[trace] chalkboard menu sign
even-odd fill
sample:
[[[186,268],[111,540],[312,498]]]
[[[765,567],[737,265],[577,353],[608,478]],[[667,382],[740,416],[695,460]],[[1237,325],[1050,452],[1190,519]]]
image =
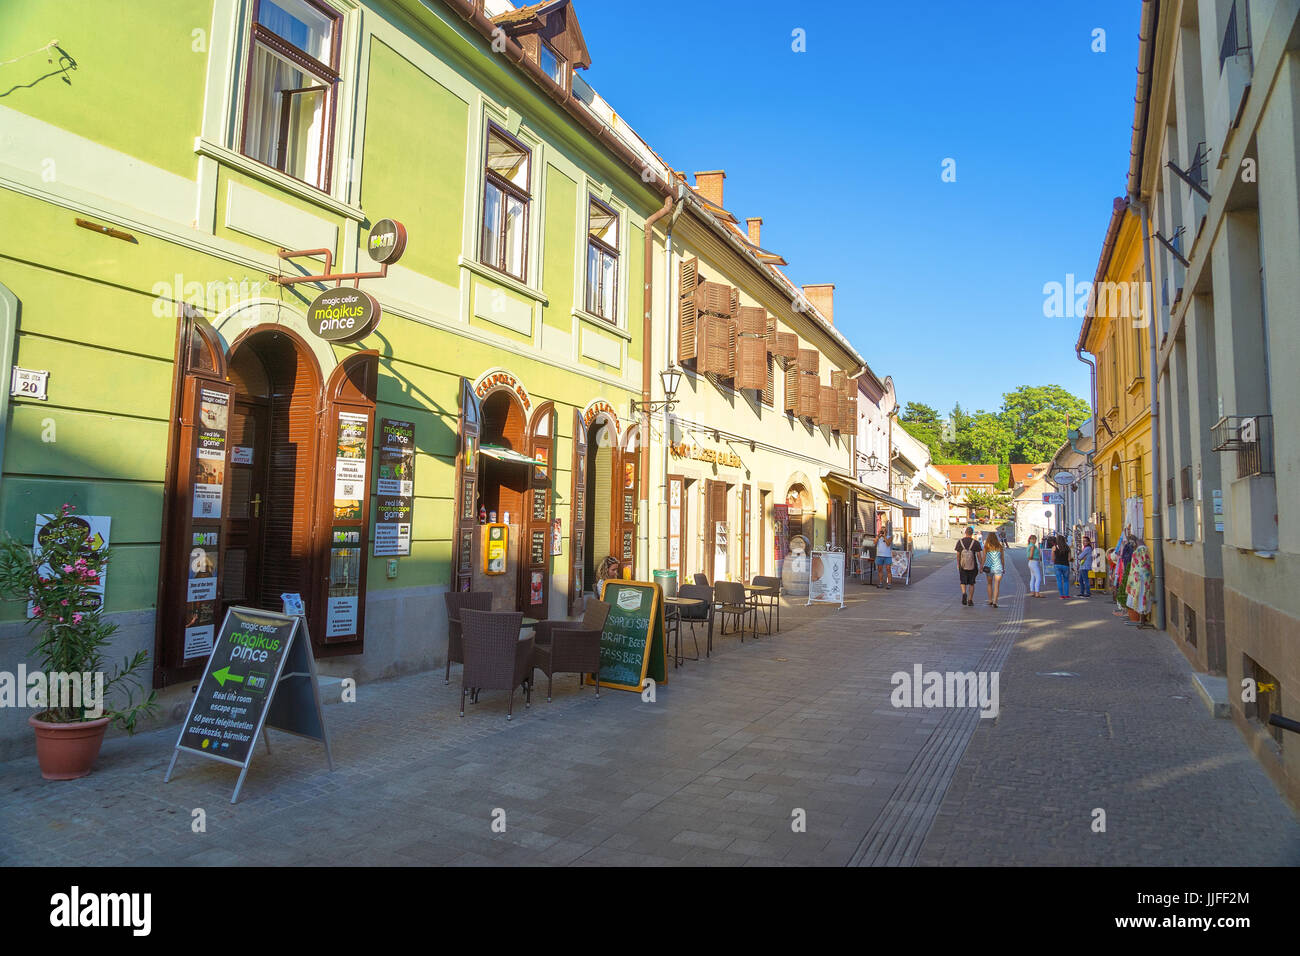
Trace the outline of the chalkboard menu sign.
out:
[[[661,588],[656,583],[612,580],[605,583],[604,600],[612,606],[601,635],[601,685],[613,688],[638,692],[643,689],[644,679],[648,676],[660,685],[667,682],[663,605]]]
[[[250,608],[232,606],[227,612],[176,745],[165,780],[169,780],[179,752],[184,750],[243,768],[231,802],[235,802],[252,757],[254,743],[265,727],[273,727],[324,742],[329,755],[314,664],[304,618]]]

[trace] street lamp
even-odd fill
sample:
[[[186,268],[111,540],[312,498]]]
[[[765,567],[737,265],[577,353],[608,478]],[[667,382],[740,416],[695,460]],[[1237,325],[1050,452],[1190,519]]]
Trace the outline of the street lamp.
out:
[[[635,399],[631,399],[631,412],[635,415],[638,411],[651,412],[662,410],[667,411],[672,409],[676,404],[674,397],[679,386],[682,375],[681,369],[674,365],[660,372],[661,383],[666,397],[665,401],[644,403],[639,402]]]

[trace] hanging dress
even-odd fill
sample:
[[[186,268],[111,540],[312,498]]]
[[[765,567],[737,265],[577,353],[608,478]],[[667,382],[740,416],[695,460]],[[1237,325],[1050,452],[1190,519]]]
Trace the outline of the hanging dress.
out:
[[[1129,570],[1126,594],[1128,608],[1144,615],[1151,611],[1153,602],[1153,571],[1149,550],[1143,545],[1135,549]]]

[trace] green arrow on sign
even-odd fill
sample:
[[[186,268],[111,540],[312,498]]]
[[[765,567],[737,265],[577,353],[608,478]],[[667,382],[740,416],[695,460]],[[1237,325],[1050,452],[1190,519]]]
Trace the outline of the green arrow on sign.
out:
[[[231,674],[229,665],[217,671],[213,672],[212,676],[216,679],[222,688],[227,680],[240,683],[244,683],[244,677],[236,674]]]

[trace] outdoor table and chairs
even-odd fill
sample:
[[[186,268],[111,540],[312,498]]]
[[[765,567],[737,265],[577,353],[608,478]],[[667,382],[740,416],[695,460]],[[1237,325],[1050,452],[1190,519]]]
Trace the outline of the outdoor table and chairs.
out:
[[[460,717],[464,718],[465,698],[469,695],[475,704],[482,689],[510,691],[507,720],[512,720],[513,696],[515,688],[523,686],[526,707],[530,706],[534,651],[534,636],[520,637],[523,615],[519,612],[478,610],[467,608],[461,611],[460,619],[463,657]]]
[[[739,625],[741,641],[743,643],[746,620],[753,620],[756,616],[756,609],[750,602],[745,592],[745,587],[741,582],[717,581],[714,586],[713,613],[722,615],[722,635],[726,634],[726,623],[729,617]]]
[[[450,668],[452,663],[463,664],[461,611],[468,609],[490,611],[492,602],[492,593],[487,591],[471,592],[448,591],[444,596],[448,617],[448,648],[444,684],[450,684]]]
[[[779,634],[780,582],[776,577],[759,575],[753,578],[751,584],[746,586],[749,602],[755,608],[755,628],[757,615],[764,614],[766,622],[766,635],[772,634],[772,619],[775,614],[777,625],[776,629]]]
[[[683,585],[676,597],[664,597],[666,633],[665,638],[673,648],[674,668],[679,667],[684,660],[698,661],[699,646],[695,631],[695,623],[700,622],[710,622],[711,589],[701,587],[697,585]],[[695,657],[683,657],[680,646],[682,621],[690,623],[695,650]],[[705,594],[697,594],[702,589]]]
[[[577,673],[581,684],[587,674],[596,674],[595,695],[599,700],[599,678],[601,666],[600,640],[611,606],[603,601],[587,600],[582,621],[557,621],[547,620],[535,621],[535,640],[532,664],[548,677],[547,702],[552,700],[553,677],[557,673]]]

